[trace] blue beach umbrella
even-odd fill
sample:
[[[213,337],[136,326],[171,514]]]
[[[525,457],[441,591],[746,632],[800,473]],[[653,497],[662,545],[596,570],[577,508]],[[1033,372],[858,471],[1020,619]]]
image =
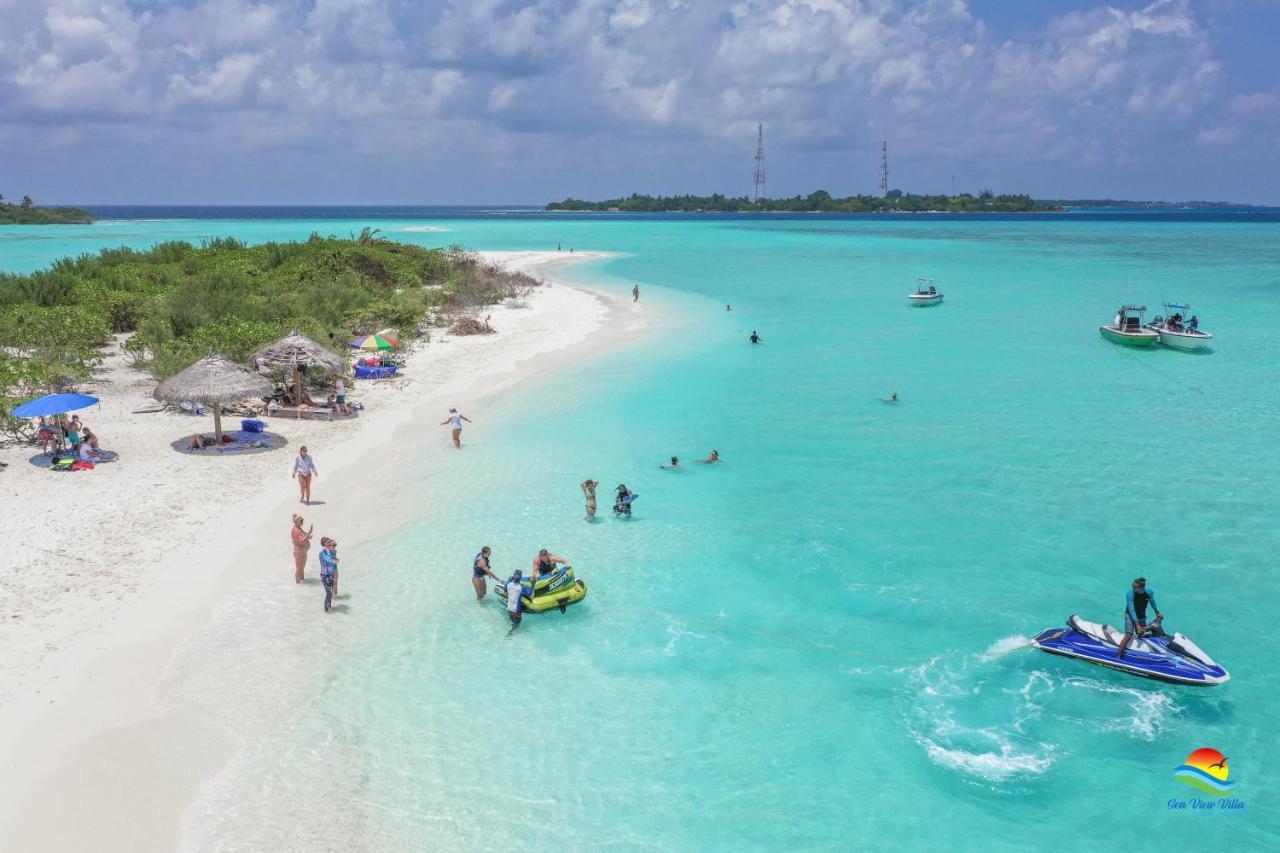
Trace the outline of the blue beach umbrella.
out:
[[[47,395],[27,402],[15,408],[12,413],[13,417],[30,418],[61,414],[85,408],[98,403],[98,398],[86,395],[74,393],[62,393]]]

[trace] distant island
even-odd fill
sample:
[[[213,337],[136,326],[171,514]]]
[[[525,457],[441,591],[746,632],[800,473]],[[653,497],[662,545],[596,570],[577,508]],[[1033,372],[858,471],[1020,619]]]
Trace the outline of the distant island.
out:
[[[1060,199],[1058,200],[1043,200],[1044,204],[1054,204],[1064,207],[1085,207],[1114,208],[1136,207],[1157,208],[1240,207],[1240,203],[1225,201],[1165,201],[1101,199]]]
[[[1025,194],[995,194],[987,190],[975,195],[967,193],[956,195],[918,195],[892,190],[882,196],[863,195],[835,198],[822,189],[808,195],[779,199],[762,198],[754,202],[745,196],[731,197],[718,194],[707,196],[654,196],[634,194],[629,197],[592,202],[572,198],[547,204],[546,211],[644,212],[806,212],[861,213],[924,212],[987,213],[1054,212],[1064,210],[1060,203],[1038,201]]]
[[[67,207],[46,208],[36,206],[29,196],[24,196],[19,204],[8,203],[0,193],[0,225],[13,224],[33,224],[37,225],[54,224],[89,224],[95,222],[97,218],[93,213],[79,208]]]

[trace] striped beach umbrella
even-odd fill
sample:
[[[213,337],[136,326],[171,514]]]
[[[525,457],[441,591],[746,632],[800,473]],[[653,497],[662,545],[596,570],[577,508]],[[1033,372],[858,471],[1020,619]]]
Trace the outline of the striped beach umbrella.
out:
[[[356,350],[373,351],[389,350],[398,346],[397,340],[379,335],[366,335],[358,338],[351,343],[351,347]]]

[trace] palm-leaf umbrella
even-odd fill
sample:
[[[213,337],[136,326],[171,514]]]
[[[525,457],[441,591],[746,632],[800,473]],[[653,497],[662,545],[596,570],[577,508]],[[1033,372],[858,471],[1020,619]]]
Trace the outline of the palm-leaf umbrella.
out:
[[[302,400],[302,371],[310,366],[316,365],[324,367],[333,372],[339,372],[345,370],[345,361],[327,348],[300,333],[295,329],[287,336],[255,353],[251,358],[255,363],[260,362],[293,370],[296,376],[298,402]]]
[[[260,398],[271,392],[271,384],[264,378],[220,356],[211,355],[204,358],[161,383],[154,391],[155,398],[163,402],[176,403],[189,400],[211,406],[214,413],[216,441],[222,444],[221,409],[223,405],[251,398]]]

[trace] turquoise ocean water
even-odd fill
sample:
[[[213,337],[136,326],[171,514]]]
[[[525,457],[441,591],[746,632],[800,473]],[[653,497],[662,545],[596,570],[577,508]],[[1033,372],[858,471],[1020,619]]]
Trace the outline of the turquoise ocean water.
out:
[[[265,581],[231,606],[192,651],[179,681],[191,702],[244,707],[248,719],[210,719],[249,733],[249,743],[186,816],[185,839],[192,847],[226,849],[592,848],[633,849],[989,849],[1135,847],[1269,849],[1280,843],[1280,683],[1269,603],[1277,599],[1280,376],[1280,223],[1261,221],[886,219],[563,219],[514,215],[368,220],[354,213],[347,222],[298,218],[104,222],[88,228],[4,232],[0,268],[25,270],[97,245],[231,234],[256,241],[381,227],[392,238],[486,249],[578,248],[626,253],[567,274],[621,294],[640,281],[644,306],[671,318],[639,345],[583,358],[491,402],[469,448],[439,471],[457,490],[420,487],[398,497],[418,508],[412,523],[350,555],[349,609],[338,626],[315,632],[314,603]],[[1129,579],[1148,576],[1172,628],[1186,632],[1233,673],[1227,686],[1202,690],[1162,686],[1015,647],[1072,613],[1118,624]],[[467,568],[480,544],[492,544],[500,574],[521,566],[543,545],[570,557],[592,592],[565,615],[533,616],[508,640],[500,607],[475,605]],[[1216,342],[1212,354],[1125,350],[1105,343],[1096,331],[1122,301],[1190,301]],[[1170,810],[1168,802],[1202,795],[1172,777],[1189,752],[1206,745],[1227,754],[1242,810]],[[583,523],[577,483],[588,475],[641,494],[632,520]],[[918,276],[931,276],[948,296],[940,308],[912,310],[904,298]],[[690,461],[715,447],[726,462],[672,473],[656,467],[673,453]],[[246,662],[300,660],[288,673]]]

